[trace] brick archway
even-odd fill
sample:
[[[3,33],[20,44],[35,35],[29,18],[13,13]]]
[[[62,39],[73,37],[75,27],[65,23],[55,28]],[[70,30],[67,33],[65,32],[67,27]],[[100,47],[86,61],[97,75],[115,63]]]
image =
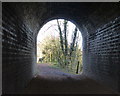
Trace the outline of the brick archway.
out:
[[[120,91],[120,69],[119,61],[120,59],[120,49],[119,51],[120,46],[119,41],[120,35],[119,28],[120,18],[119,3],[45,3],[41,3],[35,2],[37,3],[2,3],[2,50],[3,48],[2,56],[3,82],[3,93],[15,93],[20,91],[31,79],[34,76],[35,72],[35,67],[36,55],[35,51],[36,41],[36,37],[39,30],[45,22],[49,19],[60,16],[61,17],[66,17],[74,21],[78,25],[83,37],[83,64],[84,68],[83,71],[85,75],[112,88],[115,90]]]

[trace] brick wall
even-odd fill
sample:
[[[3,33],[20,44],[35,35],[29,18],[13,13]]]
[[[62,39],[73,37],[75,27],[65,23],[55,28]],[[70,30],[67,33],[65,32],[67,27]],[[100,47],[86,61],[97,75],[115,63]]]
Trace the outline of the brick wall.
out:
[[[120,74],[120,17],[112,21],[111,21],[98,29],[97,29],[95,33],[91,34],[88,35],[87,42],[86,50],[84,51],[87,51],[86,58],[86,64],[87,64],[84,69],[86,74],[90,77],[91,77],[113,88],[114,89],[119,90]]]
[[[2,75],[3,82],[2,82],[4,86],[3,87],[3,93],[10,93],[19,92],[22,88],[26,87],[25,86],[32,77],[33,75],[33,66],[34,58],[35,44],[33,36],[33,32],[26,26],[19,16],[15,13],[13,9],[11,9],[7,6],[4,3],[3,7],[2,16],[2,55],[3,59],[2,63],[2,67],[3,73],[2,71],[3,77]]]
[[[47,4],[39,3],[9,3],[7,6],[7,2],[3,4],[2,19],[2,31],[3,29],[2,35],[3,39],[2,40],[2,47],[3,51],[2,55],[3,59],[2,63],[3,75],[3,92],[10,93],[19,92],[20,89],[24,88],[24,87],[32,77],[35,71],[35,67],[36,41],[36,35],[39,29],[43,24],[45,22],[51,18],[54,17],[61,17],[61,16],[69,19],[75,21],[78,26],[80,27],[80,31],[82,32],[83,36],[83,73],[87,75],[87,76],[107,85],[115,89],[120,91],[120,62],[119,64],[120,56],[120,22],[120,18],[116,18],[120,16],[120,10],[119,3],[96,3],[92,4],[88,3],[76,3],[78,4],[72,3],[58,3],[58,5],[51,3],[45,3]],[[74,5],[74,8],[70,7]]]

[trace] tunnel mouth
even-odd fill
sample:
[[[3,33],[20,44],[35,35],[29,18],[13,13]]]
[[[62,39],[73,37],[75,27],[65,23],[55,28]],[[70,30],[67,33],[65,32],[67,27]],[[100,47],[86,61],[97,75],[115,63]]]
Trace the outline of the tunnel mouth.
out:
[[[44,24],[42,28],[40,29],[38,34],[37,37],[37,63],[38,67],[39,65],[43,67],[44,66],[45,68],[45,65],[49,66],[50,68],[59,69],[57,70],[61,69],[63,72],[72,74],[77,75],[81,74],[82,72],[83,67],[82,60],[82,37],[81,33],[76,25],[70,21],[66,19],[57,19],[59,18],[50,20]]]

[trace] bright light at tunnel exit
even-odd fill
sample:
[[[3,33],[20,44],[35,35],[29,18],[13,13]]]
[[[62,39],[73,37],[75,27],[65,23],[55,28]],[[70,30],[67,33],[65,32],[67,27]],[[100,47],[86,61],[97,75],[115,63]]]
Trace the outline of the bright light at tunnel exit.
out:
[[[45,41],[43,41],[46,37],[50,36],[55,37],[59,37],[59,33],[57,24],[57,20],[52,20],[48,22],[40,29],[40,30],[37,37],[37,44],[41,44],[40,43]],[[72,34],[76,26],[76,25],[69,21],[68,22],[68,28],[67,26],[68,34],[67,38],[69,45],[71,42],[72,38]],[[79,47],[81,50],[82,52],[82,36],[80,30],[79,32],[79,28],[77,33],[79,34],[79,39],[78,44],[79,42]],[[64,21],[64,19],[58,19],[60,23],[63,23]],[[37,52],[37,54],[39,54],[42,52],[39,51],[39,53],[38,52],[37,50]],[[61,26],[61,30],[62,29],[65,27]],[[38,48],[36,49],[39,50]],[[41,55],[40,57],[42,57]]]

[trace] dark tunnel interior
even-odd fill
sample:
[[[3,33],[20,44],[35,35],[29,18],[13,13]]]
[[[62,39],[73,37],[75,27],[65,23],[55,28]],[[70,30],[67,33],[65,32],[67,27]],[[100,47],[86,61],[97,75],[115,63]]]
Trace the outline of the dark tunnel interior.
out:
[[[36,41],[37,35],[41,27],[47,22],[55,18],[66,18],[71,21],[75,23],[79,28],[81,32],[83,39],[83,74],[92,79],[109,87],[118,92],[120,92],[120,3],[95,3],[91,2],[87,3],[82,2],[72,3],[68,3],[56,2],[52,3],[48,2],[18,2],[14,3],[6,2],[2,2],[2,32],[0,32],[2,35],[2,92],[5,94],[16,93],[20,93],[21,91],[28,83],[34,76],[36,73]]]

